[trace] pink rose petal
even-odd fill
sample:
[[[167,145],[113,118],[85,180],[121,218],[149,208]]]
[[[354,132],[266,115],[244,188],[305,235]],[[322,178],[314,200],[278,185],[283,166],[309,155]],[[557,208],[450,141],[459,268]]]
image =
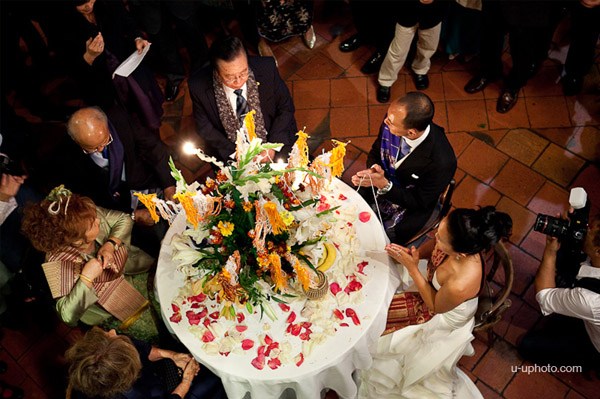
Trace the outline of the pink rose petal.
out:
[[[281,364],[280,360],[277,358],[273,358],[268,361],[268,366],[272,369],[274,370],[278,368]]]
[[[337,282],[335,282],[330,285],[330,290],[333,295],[335,295],[341,291],[342,291],[341,287],[340,286]]]
[[[265,359],[264,355],[259,355],[258,357],[254,358],[251,362],[252,365],[256,368],[260,370],[262,370],[264,367],[265,363]]]
[[[235,328],[238,332],[243,332],[247,330],[248,328],[248,326],[244,325],[236,325]]]

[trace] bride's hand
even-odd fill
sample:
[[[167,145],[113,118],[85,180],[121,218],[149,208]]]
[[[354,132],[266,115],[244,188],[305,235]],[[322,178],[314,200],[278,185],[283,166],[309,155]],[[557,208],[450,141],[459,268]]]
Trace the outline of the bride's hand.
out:
[[[406,248],[401,246],[397,244],[388,244],[385,248],[389,256],[397,262],[405,266],[410,273],[418,271],[419,255],[419,251],[416,247]]]

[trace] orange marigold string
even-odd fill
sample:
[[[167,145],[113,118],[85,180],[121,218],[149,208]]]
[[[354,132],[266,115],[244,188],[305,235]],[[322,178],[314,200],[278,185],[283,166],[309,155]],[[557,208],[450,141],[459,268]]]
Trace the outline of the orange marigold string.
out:
[[[333,148],[331,152],[331,156],[329,165],[332,170],[332,176],[336,177],[340,177],[344,170],[344,163],[343,163],[346,152],[346,145],[349,143],[343,143],[336,140],[331,140],[335,143],[335,148]]]
[[[193,228],[197,228],[200,218],[200,216],[193,202],[193,198],[192,197],[193,193],[189,192],[185,192],[183,193],[176,193],[173,198],[178,200],[182,206],[186,214],[187,221],[195,227]]]
[[[304,290],[308,290],[310,287],[310,283],[311,281],[310,276],[306,268],[302,266],[297,258],[296,258],[294,263],[293,266],[295,273],[296,271],[296,276],[298,280],[301,284],[303,286]]]
[[[270,269],[271,273],[271,277],[275,285],[275,290],[280,291],[287,286],[287,282],[285,274],[282,270],[281,264],[281,260],[280,256],[276,253],[270,253],[269,256]]]
[[[274,234],[277,235],[285,231],[287,231],[287,227],[277,209],[277,205],[270,201],[264,204],[264,208],[267,215],[272,228]]]
[[[310,137],[303,130],[299,130],[297,134],[298,138],[296,142],[299,151],[300,159],[300,167],[306,167],[309,162],[309,153],[308,149],[307,140]]]
[[[246,114],[244,118],[244,124],[246,127],[248,133],[248,137],[249,141],[251,141],[255,138],[257,137],[255,132],[255,128],[254,115],[257,112],[254,110],[252,110]]]
[[[153,194],[135,193],[134,195],[138,197],[140,201],[148,210],[151,216],[152,220],[156,223],[158,223],[159,219],[159,217],[156,211],[156,204],[154,201],[155,197],[156,199],[156,194]]]

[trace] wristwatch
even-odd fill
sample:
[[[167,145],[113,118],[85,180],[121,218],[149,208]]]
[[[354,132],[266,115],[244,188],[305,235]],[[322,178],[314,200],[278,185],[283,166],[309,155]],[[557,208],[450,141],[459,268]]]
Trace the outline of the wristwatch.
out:
[[[382,195],[386,194],[391,190],[393,186],[393,182],[391,181],[390,180],[386,186],[382,188],[377,190],[377,195]]]

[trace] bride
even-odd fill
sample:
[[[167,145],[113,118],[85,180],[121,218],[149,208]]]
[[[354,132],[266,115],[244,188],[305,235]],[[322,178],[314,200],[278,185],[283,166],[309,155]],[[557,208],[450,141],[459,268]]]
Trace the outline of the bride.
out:
[[[484,275],[481,254],[511,233],[512,221],[509,215],[496,211],[494,207],[489,206],[477,210],[460,208],[453,211],[441,222],[434,240],[419,248],[406,248],[392,243],[385,248],[389,256],[405,267],[419,293],[404,292],[395,296],[387,319],[393,314],[395,327],[385,331],[399,330],[380,338],[372,367],[359,374],[360,383],[359,398],[482,398],[480,393],[468,377],[457,368],[456,364],[463,354],[472,355],[473,350],[470,344],[477,305],[477,297],[482,287]],[[427,279],[420,273],[418,266],[420,258],[429,259]]]

